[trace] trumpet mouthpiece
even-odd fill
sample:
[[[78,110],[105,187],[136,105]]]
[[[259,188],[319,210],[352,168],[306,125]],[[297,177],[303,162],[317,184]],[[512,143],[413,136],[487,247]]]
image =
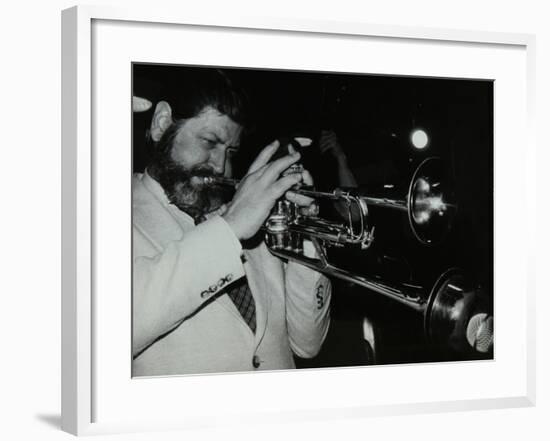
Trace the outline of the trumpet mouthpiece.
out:
[[[235,179],[228,178],[216,176],[207,176],[203,177],[200,177],[202,185],[224,185],[228,186],[235,187],[238,185],[239,181]]]
[[[196,178],[202,180],[202,184],[205,185],[210,185],[216,182],[213,180],[215,179],[214,177],[206,176],[207,177]]]

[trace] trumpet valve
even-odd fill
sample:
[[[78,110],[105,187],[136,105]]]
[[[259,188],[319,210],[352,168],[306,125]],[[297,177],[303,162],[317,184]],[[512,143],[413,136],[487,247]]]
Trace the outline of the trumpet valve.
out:
[[[288,222],[286,214],[272,214],[267,220],[266,224],[266,228],[267,232],[266,236],[269,246],[275,249],[284,249],[288,247]]]

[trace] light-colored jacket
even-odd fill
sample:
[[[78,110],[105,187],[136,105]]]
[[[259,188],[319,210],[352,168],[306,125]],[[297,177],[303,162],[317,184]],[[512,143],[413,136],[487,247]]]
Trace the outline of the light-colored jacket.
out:
[[[296,263],[285,264],[270,253],[264,244],[250,250],[243,250],[239,241],[223,218],[216,216],[196,226],[190,217],[170,204],[160,185],[146,173],[134,175],[133,183],[133,376],[145,376],[216,372],[284,369],[295,368],[292,352],[301,357],[312,357],[317,354],[328,330],[331,287],[327,278]],[[257,328],[254,334],[240,314],[231,299],[220,291],[246,274],[255,301]]]

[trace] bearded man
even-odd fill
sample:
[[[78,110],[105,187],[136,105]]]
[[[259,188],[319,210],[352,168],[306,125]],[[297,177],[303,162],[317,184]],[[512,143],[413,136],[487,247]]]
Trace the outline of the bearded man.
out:
[[[227,196],[226,189],[210,183],[209,177],[232,175],[232,154],[238,149],[245,120],[242,99],[224,74],[218,71],[184,94],[173,95],[175,105],[163,100],[156,105],[149,135],[154,144],[153,158],[144,173],[133,176],[133,376],[147,376],[236,371],[286,369],[295,368],[293,355],[309,359],[318,353],[328,331],[331,287],[326,277],[297,263],[284,262],[270,254],[263,242],[245,246],[258,232],[276,201],[283,196],[303,207],[309,207],[313,201],[290,191],[297,183],[314,184],[308,172],[289,174],[282,173],[299,159],[299,154],[294,153],[271,161],[280,144],[274,142],[263,149],[252,164],[232,198]]]

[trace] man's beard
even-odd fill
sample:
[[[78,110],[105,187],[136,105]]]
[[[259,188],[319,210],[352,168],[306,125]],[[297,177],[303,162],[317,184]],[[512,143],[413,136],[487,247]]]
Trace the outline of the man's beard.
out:
[[[187,168],[173,161],[168,153],[155,161],[148,169],[149,174],[161,185],[171,203],[192,217],[197,224],[206,220],[206,215],[215,211],[231,199],[231,192],[229,188],[215,184],[204,184],[203,177],[221,176],[206,164],[201,164]]]

